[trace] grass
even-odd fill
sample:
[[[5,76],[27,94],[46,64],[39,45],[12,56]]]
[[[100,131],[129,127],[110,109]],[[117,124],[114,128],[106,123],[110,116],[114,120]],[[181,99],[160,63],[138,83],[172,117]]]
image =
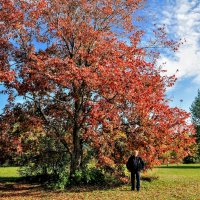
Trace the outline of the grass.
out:
[[[194,164],[190,165],[186,165],[173,165],[157,167],[143,175],[145,177],[152,176],[152,177],[156,176],[160,177],[158,179],[151,182],[145,181],[141,181],[141,190],[139,193],[130,191],[130,184],[125,185],[118,187],[111,188],[101,187],[78,187],[70,189],[64,192],[58,191],[49,191],[45,190],[38,185],[31,185],[19,183],[14,183],[2,181],[1,180],[7,178],[19,178],[19,174],[16,172],[17,168],[0,168],[0,200],[35,200],[39,199],[46,200],[62,200],[60,199],[69,200],[116,200],[120,199],[127,200],[134,200],[132,199],[142,200],[200,200],[200,164]]]
[[[4,183],[9,182],[7,183],[15,182],[21,179],[20,175],[18,171],[19,167],[0,167],[0,183]]]

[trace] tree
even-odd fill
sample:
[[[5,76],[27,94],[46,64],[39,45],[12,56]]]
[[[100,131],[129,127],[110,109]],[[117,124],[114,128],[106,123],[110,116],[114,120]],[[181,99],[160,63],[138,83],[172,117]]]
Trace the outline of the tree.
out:
[[[197,148],[198,149],[197,152],[198,157],[200,157],[200,90],[198,90],[198,93],[196,97],[195,98],[194,102],[192,104],[190,109],[192,117],[192,121],[194,124],[196,132],[196,136]]]
[[[0,81],[4,81],[8,82],[13,80],[14,76],[14,72],[10,67],[9,63],[9,59],[11,56],[12,51],[11,51],[13,46],[9,40],[9,34],[11,30],[13,31],[17,28],[19,24],[22,19],[21,16],[22,18],[21,12],[16,10],[11,2],[12,1],[1,1],[0,4],[1,8],[0,25],[0,36],[1,34],[0,42],[1,46],[0,53]],[[3,10],[3,4],[6,4],[7,8],[6,10]]]
[[[79,0],[38,0],[32,1],[15,0],[1,0],[1,26],[6,30],[2,35],[2,40],[8,43],[5,47],[9,55],[2,60],[4,75],[12,69],[14,73],[14,79],[9,82],[2,80],[5,88],[10,92],[9,102],[2,117],[2,124],[7,124],[12,130],[14,125],[18,122],[23,132],[31,133],[29,128],[40,129],[65,149],[70,158],[70,174],[71,180],[77,170],[83,169],[83,164],[89,149],[92,149],[97,161],[97,165],[112,169],[126,162],[127,158],[133,149],[139,148],[147,162],[148,168],[158,162],[161,155],[170,150],[177,152],[177,161],[189,153],[189,147],[194,141],[192,137],[193,131],[192,126],[188,125],[186,121],[189,116],[185,111],[177,108],[170,108],[165,97],[166,88],[173,85],[176,80],[175,76],[161,76],[162,70],[156,67],[154,52],[150,52],[145,48],[141,47],[141,41],[144,31],[136,28],[131,21],[135,12],[143,6],[144,1],[140,0],[119,1],[109,0],[97,0],[91,1]],[[168,41],[162,29],[158,29],[161,33],[157,38],[157,43],[175,50],[177,45],[172,41]],[[14,99],[18,96],[24,97],[24,101],[16,108]],[[129,44],[119,40],[119,33],[127,37]],[[5,135],[9,135],[9,129],[4,129],[0,131]],[[10,15],[6,15],[12,11],[13,20],[9,20]]]

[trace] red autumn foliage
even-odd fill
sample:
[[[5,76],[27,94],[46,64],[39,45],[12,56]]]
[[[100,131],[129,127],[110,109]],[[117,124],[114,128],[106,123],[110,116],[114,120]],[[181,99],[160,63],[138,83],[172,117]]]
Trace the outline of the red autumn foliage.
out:
[[[179,108],[170,108],[165,97],[166,88],[173,85],[176,80],[175,76],[161,76],[161,70],[156,67],[154,52],[150,52],[145,48],[139,47],[144,30],[139,30],[132,24],[132,16],[145,3],[141,0],[105,0],[86,1],[82,0],[39,0],[35,1],[11,0],[0,0],[2,8],[1,13],[1,52],[0,78],[6,88],[14,93],[4,114],[4,119],[0,123],[5,124],[11,121],[17,123],[16,114],[12,115],[14,110],[13,105],[15,95],[27,97],[22,103],[24,120],[19,121],[23,131],[29,133],[31,128],[36,126],[55,139],[58,143],[62,143],[71,157],[71,175],[80,168],[84,149],[93,148],[99,165],[114,168],[125,163],[128,157],[135,148],[139,149],[148,167],[160,162],[160,158],[167,152],[172,151],[177,153],[176,160],[180,160],[190,152],[189,148],[194,141],[193,134],[193,127],[187,123],[189,114]],[[163,29],[160,29],[161,34],[156,33],[158,43],[175,50],[176,44],[166,38]],[[121,30],[121,34],[129,38],[130,44],[119,40],[119,32],[116,32],[117,28]],[[13,69],[14,78],[7,78]],[[154,57],[153,61],[148,61],[150,56]],[[23,152],[23,145],[19,147]],[[30,105],[28,110],[26,104]]]

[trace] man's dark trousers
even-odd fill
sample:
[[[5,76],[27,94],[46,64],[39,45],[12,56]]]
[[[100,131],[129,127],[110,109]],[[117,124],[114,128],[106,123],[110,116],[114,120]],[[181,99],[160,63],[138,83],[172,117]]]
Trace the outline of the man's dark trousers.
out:
[[[132,171],[131,174],[131,178],[132,190],[135,190],[135,185],[136,187],[137,191],[141,190],[140,189],[140,171]],[[136,184],[135,184],[135,180],[136,180]]]

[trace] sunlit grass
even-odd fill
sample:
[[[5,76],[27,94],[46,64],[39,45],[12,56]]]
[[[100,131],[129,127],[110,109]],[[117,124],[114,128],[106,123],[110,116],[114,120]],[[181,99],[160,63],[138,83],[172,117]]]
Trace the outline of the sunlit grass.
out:
[[[0,178],[6,177],[10,177],[15,178],[20,177],[20,175],[18,171],[19,169],[19,167],[0,167]]]

